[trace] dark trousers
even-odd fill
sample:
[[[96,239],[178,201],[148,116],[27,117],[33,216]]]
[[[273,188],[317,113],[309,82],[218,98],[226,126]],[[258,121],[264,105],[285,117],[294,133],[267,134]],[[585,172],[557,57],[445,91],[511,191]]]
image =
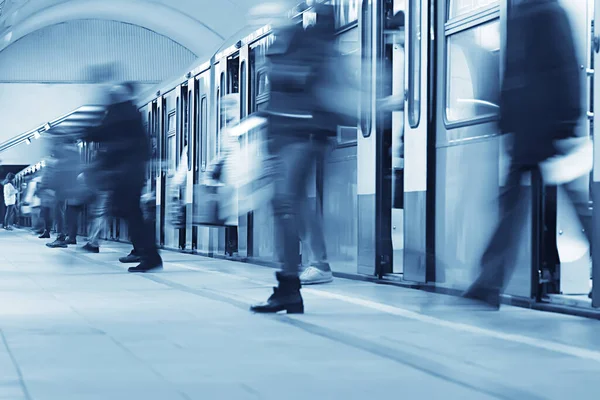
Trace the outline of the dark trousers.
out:
[[[70,239],[76,239],[78,230],[78,220],[79,216],[83,209],[83,205],[68,205],[66,211],[66,216],[67,234]]]
[[[518,248],[524,229],[529,205],[526,200],[525,189],[520,183],[526,172],[537,172],[537,167],[512,164],[509,173],[506,185],[501,192],[499,200],[501,214],[500,221],[482,257],[481,263],[482,269],[479,276],[469,291],[486,290],[501,293],[509,282],[515,267]],[[572,184],[567,184],[563,187],[575,209],[590,244],[592,228],[587,194],[575,189]]]
[[[12,225],[14,222],[14,218],[16,209],[16,205],[6,205],[6,210],[4,222],[4,227],[8,227]]]
[[[40,212],[40,218],[43,222],[43,227],[45,231],[50,232],[52,228],[53,224],[52,212],[51,208],[46,206],[42,206]]]
[[[66,236],[67,232],[66,231],[66,201],[57,201],[54,210],[54,221],[56,225],[56,231],[58,236]]]
[[[143,212],[141,206],[141,199],[142,187],[137,185],[133,187],[121,188],[114,192],[118,194],[119,210],[119,214],[127,220],[132,243],[137,255],[143,259],[152,262],[160,259],[156,245],[154,234],[154,228],[151,221],[144,218]]]
[[[272,139],[271,162],[276,163],[278,172],[275,182],[275,191],[272,203],[275,223],[275,241],[277,245],[279,262],[283,264],[283,275],[298,277],[301,261],[299,252],[300,244],[300,235],[310,235],[313,242],[320,245],[311,245],[314,257],[321,261],[326,259],[326,252],[321,224],[313,223],[316,218],[315,212],[309,209],[307,194],[307,184],[317,160],[323,157],[327,147],[327,142],[313,140],[308,137],[279,137]]]

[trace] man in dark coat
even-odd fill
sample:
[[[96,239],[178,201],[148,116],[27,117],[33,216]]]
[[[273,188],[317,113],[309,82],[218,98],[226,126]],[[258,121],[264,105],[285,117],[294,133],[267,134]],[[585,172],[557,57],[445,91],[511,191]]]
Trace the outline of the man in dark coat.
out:
[[[518,244],[522,236],[527,209],[521,181],[524,174],[538,170],[541,163],[562,153],[556,145],[557,141],[574,137],[583,110],[582,103],[581,71],[578,63],[572,29],[566,12],[556,0],[528,0],[511,8],[508,19],[505,68],[500,101],[500,130],[513,136],[511,153],[512,159],[507,181],[500,197],[501,219],[481,260],[482,273],[464,295],[468,298],[479,299],[499,308],[499,297],[509,281],[515,266]],[[589,240],[592,228],[586,226],[587,222],[582,216],[589,211],[586,195],[567,185],[565,189],[570,199],[574,204]]]
[[[132,242],[141,259],[139,266],[129,268],[129,272],[146,272],[162,268],[162,260],[157,250],[155,240],[152,235],[153,229],[143,217],[140,201],[146,177],[146,165],[150,158],[150,141],[144,129],[141,116],[132,100],[134,87],[130,84],[122,84],[114,87],[111,91],[111,99],[112,103],[108,108],[104,121],[100,127],[88,132],[86,139],[99,144],[99,149],[94,167],[95,174],[90,174],[91,183],[100,189],[111,193],[112,215],[127,219]]]

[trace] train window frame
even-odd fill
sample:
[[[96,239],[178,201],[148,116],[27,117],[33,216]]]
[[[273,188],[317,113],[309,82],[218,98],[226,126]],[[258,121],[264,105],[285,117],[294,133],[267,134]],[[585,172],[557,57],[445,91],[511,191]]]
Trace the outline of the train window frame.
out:
[[[361,5],[361,12],[360,16],[361,26],[360,39],[362,55],[361,64],[361,75],[365,90],[363,92],[360,107],[360,119],[359,124],[363,138],[367,138],[371,136],[373,107],[372,98],[374,89],[372,76],[373,74],[373,50],[375,43],[375,36],[372,31],[373,29],[372,19],[373,15],[371,8],[372,2],[368,0],[364,0]]]
[[[200,120],[201,149],[201,171],[204,172],[206,171],[208,152],[208,142],[207,138],[208,124],[208,99],[206,95],[202,95],[200,102]]]
[[[177,168],[177,127],[175,125],[174,129],[170,129],[172,125],[171,121],[176,124],[176,117],[177,111],[173,110],[174,111],[168,112],[167,121],[166,150],[166,157],[167,161],[166,166],[167,174],[170,175],[174,174]],[[173,139],[174,153],[175,154],[171,154],[171,145]]]
[[[473,117],[456,120],[450,120],[448,117],[448,111],[450,89],[449,68],[449,41],[452,36],[474,29],[489,23],[498,22],[499,24],[500,36],[502,31],[502,21],[500,17],[500,8],[497,4],[462,17],[459,20],[449,21],[445,24],[444,47],[444,54],[443,65],[444,71],[443,75],[444,95],[442,100],[443,108],[442,112],[444,125],[446,129],[453,129],[482,124],[496,121],[500,118],[498,113],[487,113]],[[501,57],[499,60],[499,69],[501,66]]]
[[[479,6],[472,8],[467,11],[463,12],[459,12],[455,14],[452,14],[452,4],[460,0],[446,0],[446,21],[450,21],[455,20],[455,21],[466,20],[470,19],[488,11],[500,7],[500,0],[490,0],[490,3]]]
[[[239,73],[240,85],[239,89],[240,97],[240,119],[246,118],[248,110],[247,103],[248,105],[247,96],[248,98],[247,81],[246,60],[242,60],[240,64],[240,75]]]
[[[336,46],[338,53],[343,57],[353,57],[361,51],[360,44],[361,37],[357,21],[355,23],[346,25],[346,26],[336,32]],[[336,129],[336,144],[338,148],[357,145],[358,140],[359,130],[358,126],[338,125]],[[342,40],[348,37],[352,38],[352,34],[356,34],[356,48],[353,48],[349,51],[345,52],[342,48],[342,43],[350,43],[351,41]],[[361,102],[359,98],[357,105],[357,115],[360,115]],[[346,138],[350,136],[344,133],[352,130],[354,133],[351,140]],[[361,74],[362,62],[359,62],[358,73]],[[344,62],[348,62],[345,59]]]
[[[408,120],[410,128],[414,129],[419,126],[421,118],[421,107],[422,95],[421,91],[422,81],[422,73],[421,69],[422,61],[422,6],[420,1],[408,1],[409,11],[408,20],[408,69],[407,106]]]
[[[185,146],[187,146],[187,151],[188,171],[192,171],[193,159],[193,147],[192,143],[194,134],[192,127],[194,124],[192,123],[194,114],[194,111],[192,106],[193,102],[193,95],[192,90],[188,89],[187,112],[187,122],[186,127],[187,129],[185,141]]]

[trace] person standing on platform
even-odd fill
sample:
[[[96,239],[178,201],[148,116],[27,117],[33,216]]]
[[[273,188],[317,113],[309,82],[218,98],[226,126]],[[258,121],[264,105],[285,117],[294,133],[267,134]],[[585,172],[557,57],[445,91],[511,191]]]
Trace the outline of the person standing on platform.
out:
[[[102,179],[98,184],[99,190],[111,192],[111,215],[121,217],[127,220],[133,245],[141,260],[138,266],[129,268],[129,272],[147,272],[162,269],[162,259],[158,252],[153,234],[154,230],[148,221],[144,219],[141,204],[142,191],[146,182],[146,169],[150,156],[150,142],[143,125],[141,115],[132,100],[134,91],[133,85],[129,83],[114,85],[110,92],[111,102],[101,126],[86,133],[86,140],[98,143],[102,150],[97,156],[97,168],[102,171]]]
[[[499,127],[502,133],[512,133],[511,162],[506,183],[499,198],[501,214],[499,223],[481,259],[481,274],[462,296],[468,298],[483,301],[497,308],[500,304],[500,295],[506,287],[515,268],[518,245],[524,230],[524,222],[527,215],[527,206],[521,180],[525,174],[542,172],[546,184],[566,183],[565,190],[576,209],[589,241],[591,237],[591,227],[585,217],[589,212],[587,193],[580,192],[567,180],[549,183],[543,167],[553,160],[567,155],[572,149],[564,150],[560,144],[576,137],[576,127],[583,113],[581,75],[576,53],[574,37],[567,14],[557,0],[529,0],[513,7],[509,12],[507,28],[506,59],[500,99],[500,116]]]
[[[322,72],[328,70],[325,66],[334,53],[335,33],[333,10],[331,6],[319,5],[314,8],[316,22],[305,30],[301,24],[285,24],[275,29],[275,40],[267,52],[270,99],[265,113],[268,119],[268,142],[269,152],[277,166],[278,175],[275,182],[274,196],[272,202],[275,224],[277,253],[283,269],[276,273],[278,284],[273,293],[265,303],[252,306],[251,311],[263,313],[274,313],[285,310],[289,313],[304,313],[303,299],[300,293],[301,281],[299,276],[301,261],[299,253],[300,237],[307,215],[303,211],[308,200],[306,190],[313,166],[317,159],[323,158],[329,145],[331,137],[335,136],[337,127],[335,116],[322,107],[324,101],[333,101],[318,95],[315,89],[320,83],[319,79],[325,79]],[[328,264],[323,263],[325,273],[331,274]],[[323,229],[318,224],[312,224],[312,228]]]
[[[15,212],[16,204],[16,199],[17,191],[14,186],[14,182],[15,176],[12,172],[9,172],[6,177],[3,190],[4,194],[4,200],[6,208],[4,223],[4,229],[9,230],[13,230],[12,225],[14,221]]]

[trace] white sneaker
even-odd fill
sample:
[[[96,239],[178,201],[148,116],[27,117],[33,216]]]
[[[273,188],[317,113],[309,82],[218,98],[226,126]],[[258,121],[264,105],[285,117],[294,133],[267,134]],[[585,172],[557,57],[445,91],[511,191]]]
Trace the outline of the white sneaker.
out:
[[[327,271],[322,270],[313,266],[309,266],[302,272],[300,276],[301,284],[306,285],[315,284],[319,284],[332,282],[333,276],[331,270]]]

